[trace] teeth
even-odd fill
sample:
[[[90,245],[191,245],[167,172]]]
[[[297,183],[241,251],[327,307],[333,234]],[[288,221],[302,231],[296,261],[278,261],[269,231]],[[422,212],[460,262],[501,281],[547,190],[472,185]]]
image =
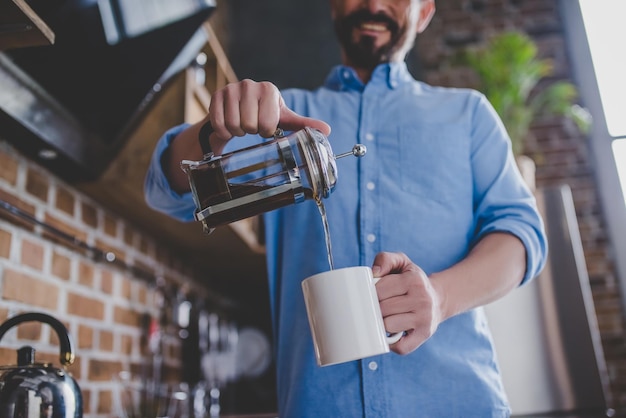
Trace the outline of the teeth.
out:
[[[386,30],[386,26],[384,24],[372,23],[364,23],[361,25],[361,29],[366,30],[374,31],[378,31],[381,32]]]

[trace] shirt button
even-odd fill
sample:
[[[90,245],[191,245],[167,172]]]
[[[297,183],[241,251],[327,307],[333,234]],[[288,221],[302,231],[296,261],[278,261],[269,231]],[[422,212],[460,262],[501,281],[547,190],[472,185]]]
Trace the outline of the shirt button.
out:
[[[373,190],[374,190],[376,186],[375,185],[373,182],[368,182],[366,186],[368,190],[372,191]]]
[[[349,71],[344,71],[343,73],[343,77],[346,79],[347,79],[351,76],[350,75]]]
[[[377,362],[373,361],[371,361],[370,363],[369,361],[368,368],[372,371],[373,371],[377,370],[378,366]]]
[[[367,237],[367,241],[371,243],[374,243],[372,242],[376,241],[376,236],[373,234],[368,234]]]
[[[374,139],[374,135],[372,133],[368,133],[365,135],[365,139],[369,141],[373,141]]]

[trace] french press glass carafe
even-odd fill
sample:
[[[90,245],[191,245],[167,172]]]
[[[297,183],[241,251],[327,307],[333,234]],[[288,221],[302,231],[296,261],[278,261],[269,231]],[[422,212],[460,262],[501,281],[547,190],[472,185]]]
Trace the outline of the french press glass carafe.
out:
[[[210,233],[218,226],[223,225],[308,199],[318,199],[327,198],[334,189],[338,177],[336,159],[349,155],[362,156],[366,153],[366,147],[357,143],[350,152],[335,156],[325,135],[316,129],[305,128],[285,136],[279,129],[272,139],[259,144],[217,156],[208,151],[201,161],[182,160],[181,167],[187,174],[196,207],[195,219],[202,222],[205,232]]]

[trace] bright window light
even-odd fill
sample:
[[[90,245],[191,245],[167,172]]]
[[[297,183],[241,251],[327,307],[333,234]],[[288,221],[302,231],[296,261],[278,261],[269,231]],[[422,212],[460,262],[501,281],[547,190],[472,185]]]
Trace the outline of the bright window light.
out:
[[[624,37],[620,35],[624,26],[626,13],[626,0],[579,0],[591,53],[609,134],[613,137],[626,136],[626,76],[626,50],[623,44]]]
[[[623,194],[626,204],[626,137],[626,114],[626,58],[626,50],[622,44],[623,37],[619,35],[626,15],[626,0],[579,0],[593,64],[609,135],[613,138],[612,148]]]

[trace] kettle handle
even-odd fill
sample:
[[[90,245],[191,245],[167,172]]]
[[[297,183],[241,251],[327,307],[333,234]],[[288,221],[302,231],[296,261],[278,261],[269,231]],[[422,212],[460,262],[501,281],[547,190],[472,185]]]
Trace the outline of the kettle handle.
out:
[[[12,316],[0,326],[0,340],[8,330],[13,327],[24,322],[36,321],[45,323],[51,326],[55,331],[59,339],[60,345],[60,361],[63,366],[70,365],[74,362],[75,356],[72,347],[72,343],[65,325],[55,318],[45,313],[33,312],[29,312]]]

